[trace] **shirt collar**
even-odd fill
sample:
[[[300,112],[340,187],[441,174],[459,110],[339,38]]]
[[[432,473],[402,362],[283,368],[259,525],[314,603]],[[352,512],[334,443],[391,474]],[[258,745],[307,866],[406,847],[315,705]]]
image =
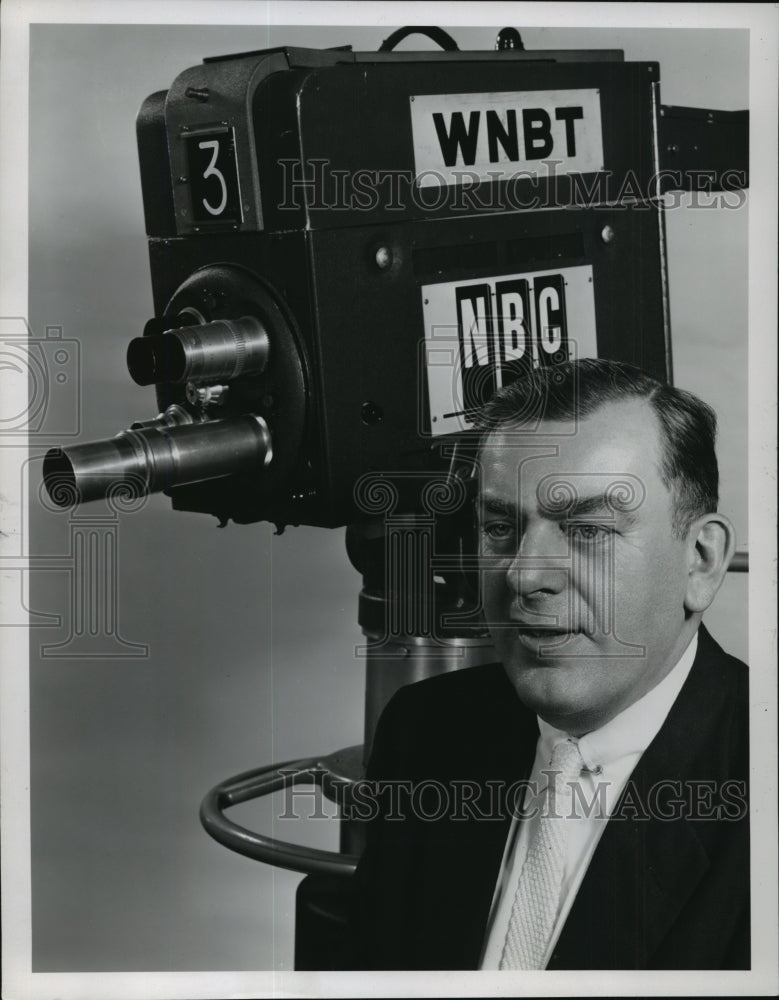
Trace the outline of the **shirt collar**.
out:
[[[596,772],[624,756],[631,754],[642,754],[653,740],[665,720],[691,669],[697,650],[697,632],[677,663],[667,675],[648,692],[598,729],[586,734],[579,739],[579,747],[587,770]],[[560,740],[568,738],[568,734],[550,725],[539,717],[540,745],[545,761],[550,759],[552,747]]]

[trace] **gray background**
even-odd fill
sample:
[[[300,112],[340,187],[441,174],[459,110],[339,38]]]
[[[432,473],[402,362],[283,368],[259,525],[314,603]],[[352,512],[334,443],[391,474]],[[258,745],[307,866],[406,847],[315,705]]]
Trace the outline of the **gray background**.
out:
[[[276,538],[266,524],[217,530],[213,518],[172,512],[162,496],[118,521],[118,599],[120,635],[150,648],[147,658],[41,659],[40,646],[68,638],[71,597],[66,572],[31,573],[31,608],[63,615],[63,628],[33,629],[31,644],[31,803],[33,971],[258,970],[292,968],[294,889],[300,877],[235,856],[205,836],[196,818],[200,798],[218,780],[261,763],[326,752],[361,741],[364,669],[355,654],[358,577],[345,558],[343,532],[301,528]],[[226,28],[35,25],[30,32],[30,324],[38,336],[52,323],[81,343],[81,441],[106,436],[155,413],[153,392],[133,386],[123,364],[126,345],[152,313],[133,120],[143,99],[205,56],[282,44],[375,49],[392,28]],[[723,509],[734,520],[742,546],[746,540],[746,376],[747,210],[687,209],[668,212],[667,228],[676,383],[710,400],[720,414]],[[523,34],[527,48],[620,47],[627,59],[660,61],[663,103],[729,109],[748,107],[747,32],[528,29]],[[746,577],[730,575],[706,622],[730,652],[747,657]],[[336,822],[285,823],[276,819],[283,803],[268,800],[233,812],[242,823],[290,839],[335,849]],[[31,463],[31,555],[60,556],[69,552],[69,515],[45,510],[38,499],[41,448]],[[461,48],[492,48],[495,29],[452,29]]]

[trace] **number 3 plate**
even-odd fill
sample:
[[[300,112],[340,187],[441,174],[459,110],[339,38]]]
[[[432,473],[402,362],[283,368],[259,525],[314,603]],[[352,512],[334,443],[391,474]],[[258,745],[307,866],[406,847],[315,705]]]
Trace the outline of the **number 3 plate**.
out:
[[[191,182],[192,220],[195,224],[234,223],[242,221],[241,203],[235,151],[234,135],[231,129],[222,129],[211,133],[201,132],[188,138],[188,166]]]

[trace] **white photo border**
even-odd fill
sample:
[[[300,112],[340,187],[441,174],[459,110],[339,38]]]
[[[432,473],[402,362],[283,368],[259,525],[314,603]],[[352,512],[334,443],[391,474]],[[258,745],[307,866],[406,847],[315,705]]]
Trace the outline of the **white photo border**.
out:
[[[760,864],[760,878],[753,878],[753,969],[749,972],[606,973],[602,972],[526,973],[520,983],[502,973],[279,973],[275,972],[87,973],[31,973],[28,645],[23,629],[6,629],[0,637],[2,656],[2,784],[3,996],[9,1000],[60,997],[64,1000],[246,996],[647,995],[759,995],[777,992],[776,671],[776,493],[776,388],[777,8],[771,4],[480,4],[479,23],[521,23],[528,26],[602,27],[717,27],[750,29],[750,200],[766,208],[750,229],[749,360],[750,411],[749,482],[750,544],[749,616],[750,660],[753,664],[751,730],[753,797],[753,854]],[[381,3],[189,2],[185,0],[8,1],[3,4],[0,67],[2,106],[0,176],[2,183],[0,250],[0,315],[26,316],[27,304],[28,105],[29,26],[33,23],[280,24],[372,24],[439,23],[448,28],[473,25],[474,4]],[[25,450],[0,448],[0,483],[19,483]],[[0,528],[7,534],[19,530],[18,506],[7,497],[0,514]]]

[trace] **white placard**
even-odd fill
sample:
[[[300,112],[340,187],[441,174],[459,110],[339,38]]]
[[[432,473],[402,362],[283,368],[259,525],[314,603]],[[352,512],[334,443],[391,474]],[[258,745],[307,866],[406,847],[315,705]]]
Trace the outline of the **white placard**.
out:
[[[496,390],[532,367],[577,357],[597,357],[597,349],[592,266],[582,266],[427,285],[421,288],[425,329],[425,365],[427,376],[431,436],[435,437],[468,429],[476,395],[484,402]]]
[[[422,187],[472,183],[475,176],[480,180],[504,180],[527,173],[534,177],[551,173],[566,174],[598,172],[604,170],[600,97],[598,89],[577,89],[471,94],[415,95],[410,98],[410,104],[417,183]]]

